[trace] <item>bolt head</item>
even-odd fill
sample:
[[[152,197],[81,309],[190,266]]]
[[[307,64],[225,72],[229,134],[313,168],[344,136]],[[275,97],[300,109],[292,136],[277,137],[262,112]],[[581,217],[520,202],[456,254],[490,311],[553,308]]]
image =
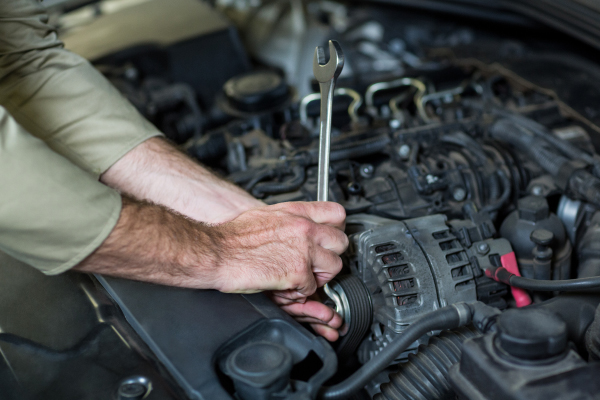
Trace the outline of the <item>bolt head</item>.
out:
[[[360,175],[364,178],[371,178],[374,172],[374,168],[373,165],[369,164],[362,164],[360,168]]]
[[[398,153],[401,158],[403,159],[407,159],[410,154],[411,149],[409,145],[405,144],[401,146],[400,147]]]
[[[452,193],[454,201],[461,201],[465,200],[467,194],[465,189],[462,187],[459,186],[454,188]]]
[[[540,196],[543,194],[544,189],[542,186],[538,185],[531,187],[531,192],[533,195]]]
[[[139,383],[127,383],[120,386],[119,391],[120,396],[125,399],[129,398],[134,399],[141,398],[146,392],[146,387]]]
[[[123,380],[119,385],[117,393],[117,400],[140,400],[149,393],[152,389],[152,385],[150,380],[143,376],[136,376]]]
[[[484,242],[481,242],[477,247],[477,251],[481,254],[483,255],[487,254],[490,250],[489,244]]]

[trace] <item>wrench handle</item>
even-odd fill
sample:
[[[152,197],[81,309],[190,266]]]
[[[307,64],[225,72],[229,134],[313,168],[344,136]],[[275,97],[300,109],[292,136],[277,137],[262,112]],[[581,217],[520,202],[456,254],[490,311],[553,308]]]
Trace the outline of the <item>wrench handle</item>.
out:
[[[332,113],[332,107],[335,84],[335,77],[328,82],[320,83],[321,98],[320,113],[320,120],[319,133],[320,131],[319,146],[318,174],[317,201],[328,201],[329,187],[329,170],[330,148]]]

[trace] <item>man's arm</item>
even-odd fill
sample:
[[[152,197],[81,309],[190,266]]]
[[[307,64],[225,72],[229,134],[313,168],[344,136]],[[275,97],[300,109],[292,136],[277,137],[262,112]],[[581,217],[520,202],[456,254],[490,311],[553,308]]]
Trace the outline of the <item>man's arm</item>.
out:
[[[153,138],[138,146],[118,161],[101,177],[101,181],[129,195],[164,205],[196,220],[211,223],[219,223],[233,219],[243,212],[253,208],[264,206],[264,203],[257,200],[241,189],[217,177],[160,138]],[[301,322],[309,322],[315,331],[330,340],[336,340],[338,336],[337,328],[341,326],[341,317],[321,302],[309,298],[300,302],[290,302],[287,291],[276,291],[271,293],[271,297],[284,310]],[[343,217],[340,224],[335,226],[343,230]],[[265,247],[264,252],[272,252]],[[277,214],[270,217],[276,220]],[[321,279],[320,286],[326,282]]]
[[[84,59],[63,49],[55,31],[48,24],[44,8],[38,0],[0,0],[0,102],[28,131],[46,142],[49,147],[83,169],[97,177],[114,165],[116,174],[106,173],[102,180],[126,193],[166,205],[194,218],[219,223],[234,217],[244,210],[263,204],[233,186],[222,182],[187,158],[180,163],[160,163],[169,166],[167,171],[156,171],[139,177],[128,175],[115,163],[121,159],[125,163],[138,159],[138,151],[124,156],[143,143],[139,150],[144,154],[156,141],[145,142],[149,138],[160,135],[109,82]],[[321,304],[308,301],[303,305],[292,306],[292,315],[325,315],[331,312]],[[172,188],[164,185],[166,178],[173,178],[179,183]],[[171,147],[159,151],[166,161]],[[72,266],[71,260],[59,268],[63,271]]]
[[[228,223],[212,226],[191,220],[160,205],[124,198],[119,222],[101,246],[74,268],[78,270],[174,286],[203,289],[214,289],[230,293],[253,293],[265,290],[285,291],[289,299],[308,297],[338,273],[342,266],[339,256],[347,247],[347,237],[336,227],[343,223],[344,213],[336,203],[288,203],[247,211]]]
[[[347,246],[347,238],[340,229],[344,220],[343,207],[333,203],[290,203],[259,208],[245,212],[230,222],[214,226],[195,221],[159,205],[123,198],[117,192],[98,182],[93,177],[54,152],[42,141],[28,134],[0,107],[0,237],[0,250],[35,267],[47,274],[58,274],[74,267],[80,270],[169,285],[196,288],[212,288],[227,292],[252,292],[262,290],[278,290],[287,299],[302,299],[314,293],[316,287],[331,279],[342,267],[338,256]],[[334,328],[339,326],[331,311],[321,310],[332,317],[321,317],[321,323]]]
[[[209,223],[220,223],[231,220],[248,209],[265,206],[264,203],[256,199],[240,188],[218,177],[161,138],[152,138],[139,145],[119,160],[100,177],[102,182],[128,195],[166,206],[192,219]]]
[[[168,285],[195,288],[214,288],[224,292],[249,293],[264,290],[273,290],[275,300],[289,313],[302,322],[310,323],[317,332],[332,341],[338,338],[337,330],[341,325],[341,318],[328,307],[314,300],[303,301],[337,274],[343,265],[339,256],[347,247],[347,237],[339,228],[344,225],[345,214],[342,207],[334,203],[285,203],[247,211],[228,223],[212,226],[194,221],[159,205],[124,198],[121,216],[115,228],[102,245],[74,269],[78,270]]]

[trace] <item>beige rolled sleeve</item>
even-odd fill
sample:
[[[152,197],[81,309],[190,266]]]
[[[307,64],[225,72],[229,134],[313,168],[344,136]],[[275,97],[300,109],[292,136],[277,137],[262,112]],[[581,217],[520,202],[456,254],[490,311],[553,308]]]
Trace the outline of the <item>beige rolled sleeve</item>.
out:
[[[57,274],[65,271],[76,265],[101,245],[117,223],[121,209],[121,197],[117,192],[98,182],[95,178],[52,150],[41,140],[28,133],[0,106],[0,250],[5,253],[38,269],[46,274]]]
[[[131,104],[85,59],[64,49],[54,30],[47,23],[47,15],[39,0],[0,0],[0,103],[27,131],[41,139],[52,149],[80,167],[98,177],[127,152],[148,138],[161,135],[155,127],[143,118]]]
[[[58,274],[76,265],[101,245],[117,223],[121,209],[121,197],[117,192],[98,182],[98,177],[125,154],[142,142],[161,133],[141,116],[131,104],[86,60],[64,49],[54,30],[48,25],[46,11],[39,0],[0,0],[0,256],[8,255],[32,266],[47,274]]]

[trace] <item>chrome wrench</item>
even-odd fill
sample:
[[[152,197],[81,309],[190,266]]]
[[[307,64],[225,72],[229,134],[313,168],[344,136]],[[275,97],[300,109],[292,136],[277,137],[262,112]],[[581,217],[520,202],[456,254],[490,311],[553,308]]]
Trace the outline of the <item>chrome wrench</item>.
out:
[[[319,46],[315,49],[313,64],[313,72],[316,79],[319,83],[321,95],[320,116],[320,124],[319,128],[320,132],[319,147],[318,176],[317,201],[327,201],[329,189],[329,166],[332,106],[334,91],[336,80],[339,76],[344,65],[344,56],[340,46],[336,41],[329,40],[330,59],[326,64],[325,59],[325,53],[323,48]]]
[[[321,46],[316,46],[313,63],[313,72],[316,79],[319,83],[321,96],[319,132],[320,130],[319,149],[317,201],[327,201],[329,192],[329,167],[332,108],[333,98],[336,80],[339,76],[342,70],[344,63],[344,57],[340,45],[335,41],[329,40],[330,59],[326,64],[324,50]],[[328,296],[335,300],[336,298],[329,284],[325,284],[324,290]],[[339,309],[340,306],[336,303],[336,311],[342,315],[343,310]],[[346,334],[346,328],[342,334]]]

